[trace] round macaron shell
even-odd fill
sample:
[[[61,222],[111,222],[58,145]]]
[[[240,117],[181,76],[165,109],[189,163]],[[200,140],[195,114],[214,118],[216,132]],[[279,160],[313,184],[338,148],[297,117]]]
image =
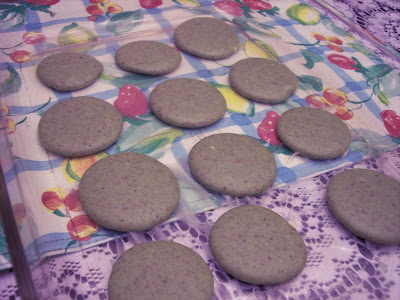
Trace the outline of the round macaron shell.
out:
[[[122,130],[123,124],[123,120],[121,116],[114,106],[103,100],[92,97],[82,96],[63,100],[55,104],[44,113],[40,120],[38,127],[38,135],[42,146],[51,152],[61,155],[71,157],[76,157],[90,155],[105,149],[113,144],[118,138]]]
[[[213,296],[213,276],[205,261],[196,253],[183,245],[169,241],[154,241],[137,245],[123,253],[117,260],[113,268],[108,284],[108,295],[110,300],[141,299],[139,300],[170,299],[211,300]]]
[[[165,122],[174,126],[186,128],[198,128],[213,124],[222,118],[225,114],[227,105],[224,97],[218,90],[209,83],[199,80],[187,78],[178,78],[165,81],[154,88],[150,95],[149,100],[150,107],[153,113],[160,119]]]
[[[287,110],[279,117],[276,128],[278,136],[285,146],[305,157],[321,160],[332,159],[337,158],[345,154],[349,149],[351,141],[351,133],[347,125],[341,119],[330,113],[319,109],[307,107],[298,107]]]
[[[351,169],[342,172],[332,178],[328,185],[327,194],[327,199],[330,210],[339,222],[356,235],[360,237],[379,244],[392,245],[400,244],[400,182],[387,175],[374,170],[360,169]]]
[[[123,69],[132,72],[150,75],[160,75],[172,72],[180,65],[182,57],[179,51],[172,47],[160,42],[154,41],[137,41],[126,44],[118,49],[115,55],[115,59],[118,66]]]
[[[260,58],[248,58],[239,61],[233,65],[229,73],[229,78],[230,84],[235,91],[244,96],[254,101],[270,104],[275,104],[280,103],[288,99],[298,85],[296,75],[283,64],[272,60]]]
[[[184,22],[177,27],[174,33],[175,44],[182,50],[197,57],[209,59],[221,59],[226,58],[234,54],[239,49],[240,45],[239,38],[233,28],[221,20],[207,17],[197,17]]]
[[[165,221],[173,213],[179,202],[180,192],[178,182],[173,173],[164,165],[155,159],[145,155],[132,152],[111,155],[96,162],[84,173],[80,182],[78,191],[84,210],[96,223],[107,228],[120,231],[142,231],[147,230]]]
[[[254,285],[277,284],[288,282],[297,276],[305,266],[307,258],[307,251],[303,240],[299,233],[292,227],[278,214],[264,207],[248,205],[231,209],[220,217],[213,226],[210,235],[210,245],[213,256],[220,267],[225,271],[234,277],[240,280]]]
[[[271,152],[260,143],[254,139],[248,136],[230,133],[221,133],[209,136],[203,139],[192,148],[189,154],[189,165],[191,173],[203,186],[215,192],[235,196],[242,196],[258,194],[266,190],[272,183],[275,178],[277,168],[275,160]]]
[[[54,54],[43,59],[39,64],[36,71],[38,77],[42,83],[58,91],[71,91],[80,89],[90,85],[97,80],[103,70],[103,65],[95,58],[82,53],[70,52],[66,52],[64,53]]]

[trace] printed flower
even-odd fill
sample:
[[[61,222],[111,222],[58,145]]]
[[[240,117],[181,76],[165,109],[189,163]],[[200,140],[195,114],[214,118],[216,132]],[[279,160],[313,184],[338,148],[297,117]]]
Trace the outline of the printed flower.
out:
[[[157,7],[163,4],[162,1],[163,0],[141,0],[139,1],[142,8],[149,9]]]
[[[90,2],[94,4],[92,4],[87,6],[86,10],[90,15],[92,15],[87,18],[91,21],[95,21],[99,18],[97,17],[105,14],[108,16],[109,12],[114,14],[119,13],[123,11],[123,8],[117,4],[112,2],[109,2],[109,0],[92,0]]]
[[[242,11],[241,9],[242,5],[236,2],[230,1],[217,1],[212,4],[219,9],[220,9],[229,14],[235,16],[242,16]]]
[[[276,126],[279,116],[278,112],[272,111],[267,111],[266,116],[262,121],[257,128],[257,131],[260,138],[264,141],[270,144],[274,145],[278,145],[282,144],[276,132]]]
[[[328,48],[334,51],[341,52],[345,51],[340,47],[331,43],[328,43],[327,46]]]
[[[39,32],[38,32],[30,31],[32,32],[28,32],[23,35],[23,41],[27,44],[32,44],[32,45],[36,44],[40,44],[46,41],[46,39],[45,35]]]
[[[323,42],[328,41],[328,43],[326,45],[328,48],[334,51],[341,52],[345,51],[340,47],[337,45],[342,45],[343,43],[343,41],[336,37],[331,36],[325,37],[324,35],[314,32],[311,33],[311,34],[314,38],[318,40],[316,44],[320,43],[321,41]]]
[[[380,115],[384,123],[384,125],[388,133],[392,136],[398,138],[400,138],[400,117],[395,111],[391,110],[385,110],[380,113]]]
[[[8,105],[4,104],[5,103],[0,102],[0,112],[3,117],[4,117],[8,114],[9,110],[9,109]]]
[[[332,36],[329,36],[325,38],[327,39],[327,40],[332,43],[339,45],[343,45],[343,41],[340,38]]]
[[[6,128],[6,132],[8,135],[13,134],[16,130],[16,125],[15,121],[9,118],[5,118]]]
[[[31,58],[31,53],[27,52],[29,51],[22,50],[19,50],[12,52],[9,56],[11,60],[17,63],[21,63],[29,61]]]
[[[27,215],[27,213],[25,205],[22,203],[17,203],[12,206],[13,214],[14,214],[14,218],[18,227],[20,227],[22,224]]]
[[[25,3],[32,4],[35,6],[46,5],[46,6],[50,6],[58,3],[61,0],[23,0]]]
[[[68,210],[76,212],[84,210],[83,209],[82,204],[80,200],[78,190],[74,189],[72,190],[71,190],[69,194],[65,197],[64,202]]]
[[[96,232],[98,229],[98,225],[91,220],[87,215],[81,215],[75,217],[69,221],[67,225],[67,229],[72,239],[76,241],[86,241],[90,239],[92,234]]]
[[[61,208],[64,207],[64,202],[65,194],[64,190],[58,187],[47,190],[43,193],[41,199],[43,205],[49,210],[55,214],[62,217],[65,217],[65,214],[60,211]]]
[[[329,56],[328,54],[328,59],[330,62],[335,64],[340,67],[344,69],[353,70],[361,70],[360,68],[356,66],[358,64],[357,63],[354,59],[338,54],[330,54]]]
[[[101,152],[94,155],[76,158],[67,158],[63,161],[62,166],[63,172],[67,182],[71,183],[80,182],[81,178],[88,168],[96,162],[105,157],[109,155],[105,152]]]
[[[317,108],[323,109],[328,107],[328,104],[325,98],[321,96],[317,95],[310,95],[305,98],[306,102],[310,105]]]
[[[336,109],[335,115],[343,120],[349,120],[353,118],[353,112],[348,108],[344,106],[338,106],[334,108]]]
[[[112,13],[114,14],[119,13],[123,11],[123,8],[120,6],[114,3],[108,3],[110,4],[106,4],[105,8],[108,13]]]
[[[242,1],[252,9],[255,10],[268,10],[273,8],[273,7],[270,3],[258,0],[244,0]]]
[[[148,110],[148,103],[145,95],[141,91],[140,89],[131,84],[127,84],[120,88],[118,97],[113,104],[121,114],[122,116],[126,117],[130,117],[132,118],[138,115],[145,114]]]
[[[311,35],[315,38],[320,41],[325,41],[327,40],[325,36],[321,34],[314,32],[312,32]]]
[[[323,91],[323,97],[330,103],[334,105],[341,106],[342,106],[346,103],[347,99],[347,95],[343,92],[340,90],[336,88],[325,88]]]

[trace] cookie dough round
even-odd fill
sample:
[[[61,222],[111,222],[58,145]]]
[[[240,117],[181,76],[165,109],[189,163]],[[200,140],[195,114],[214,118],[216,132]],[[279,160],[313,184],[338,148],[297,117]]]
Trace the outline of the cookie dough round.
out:
[[[220,217],[213,226],[210,235],[210,248],[215,259],[221,268],[234,277],[242,281],[255,285],[278,284],[290,281],[300,273],[306,264],[307,256],[306,248],[303,240],[299,233],[283,218],[276,213],[264,207],[248,205],[231,209]]]
[[[229,133],[221,133],[209,136],[203,139],[192,148],[189,154],[189,165],[191,173],[203,186],[215,192],[235,196],[244,196],[257,194],[266,190],[272,183],[275,177],[277,168],[275,160],[271,152],[260,143],[252,138],[244,135]]]
[[[147,230],[165,221],[174,211],[178,204],[180,193],[178,182],[173,173],[164,165],[155,159],[142,154],[131,152],[112,155],[102,159],[91,166],[84,174],[80,182],[78,192],[84,210],[96,223],[107,228],[120,231],[142,231]]]
[[[180,52],[172,47],[160,42],[142,40],[144,41],[136,41],[127,44],[118,49],[115,55],[115,59],[118,66],[123,69],[132,72],[149,75],[160,75],[172,72],[178,67],[182,59]]]
[[[92,97],[82,96],[63,100],[55,104],[45,112],[40,120],[38,127],[39,140],[43,147],[52,152],[61,155],[71,157],[78,157],[93,154],[105,149],[114,143],[118,138],[122,130],[123,124],[123,120],[121,116],[114,106],[103,100]]]
[[[319,109],[307,107],[299,107],[297,108],[289,109],[280,116],[277,122],[277,133],[282,142],[289,148],[303,156],[320,160],[333,159],[344,155],[350,146],[351,140],[351,133],[347,125],[341,119],[330,113]]]
[[[285,101],[296,89],[298,84],[296,75],[283,64],[272,60],[260,58],[248,58],[239,61],[233,65],[229,73],[229,78],[230,84],[235,91],[242,95],[255,101],[270,104],[276,104]]]
[[[123,253],[117,260],[113,268],[108,284],[108,293],[110,300],[138,299],[143,300],[164,299],[211,300],[213,296],[213,276],[205,261],[196,253],[183,245],[169,241],[154,241],[137,245]]]
[[[197,17],[184,22],[177,27],[174,33],[174,39],[177,46],[184,51],[200,58],[213,59],[221,59],[226,58],[234,54],[239,48],[240,44],[238,36],[232,27],[220,20],[207,17]]]
[[[353,233],[360,237],[379,244],[392,245],[400,244],[400,182],[387,175],[376,171],[364,169],[352,169],[341,172],[337,175],[329,182],[327,192],[327,199],[330,210],[337,220]]]
[[[102,64],[96,59],[88,55],[82,53],[68,52],[56,54],[47,57],[40,62],[37,68],[37,75],[42,83],[58,91],[71,91],[80,89],[90,85],[99,77],[103,69]]]
[[[186,128],[197,128],[206,126],[214,123],[221,119],[225,114],[227,105],[224,97],[217,89],[210,84],[200,80],[188,78],[178,78],[168,80],[156,86],[151,93],[149,99],[150,108],[155,115],[163,121],[174,126]]]

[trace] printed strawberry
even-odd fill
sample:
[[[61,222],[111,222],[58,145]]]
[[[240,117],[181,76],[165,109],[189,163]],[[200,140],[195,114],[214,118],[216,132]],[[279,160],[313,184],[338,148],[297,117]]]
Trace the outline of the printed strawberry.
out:
[[[266,116],[262,121],[257,128],[257,131],[260,138],[264,141],[270,144],[274,145],[278,145],[282,144],[276,132],[276,126],[279,116],[280,115],[276,112],[272,111],[267,111]]]
[[[380,115],[384,123],[384,125],[389,134],[394,137],[400,138],[400,117],[395,111],[391,110],[385,110],[380,113]]]
[[[129,117],[134,117],[141,114],[145,114],[148,110],[148,103],[145,95],[141,91],[140,89],[131,84],[127,84],[120,88],[118,97],[113,104],[119,112],[120,112],[122,116]]]

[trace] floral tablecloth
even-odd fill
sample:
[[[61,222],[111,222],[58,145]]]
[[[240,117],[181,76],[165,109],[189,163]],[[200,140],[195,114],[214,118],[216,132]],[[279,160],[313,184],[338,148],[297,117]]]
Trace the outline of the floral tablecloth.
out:
[[[106,283],[113,261],[124,249],[140,242],[156,239],[176,240],[200,252],[212,268],[216,282],[215,297],[220,299],[239,298],[317,298],[370,296],[384,298],[399,294],[399,247],[379,247],[358,239],[340,227],[330,214],[323,200],[326,183],[332,174],[315,176],[397,148],[400,141],[400,76],[385,61],[341,28],[340,24],[306,2],[294,0],[280,1],[247,1],[144,0],[136,3],[126,0],[63,0],[30,0],[0,5],[1,54],[0,75],[0,104],[12,156],[4,173],[12,200],[15,218],[25,245],[28,261],[34,263],[46,256],[74,251],[78,252],[44,260],[33,271],[33,276],[42,297],[77,298],[106,297]],[[88,167],[105,156],[128,151],[134,151],[155,157],[172,169],[178,178],[181,189],[181,204],[170,221],[179,220],[155,228],[145,233],[122,234],[99,227],[83,211],[77,193],[80,178]],[[194,215],[221,206],[232,207],[244,203],[263,205],[280,213],[303,234],[309,253],[306,270],[293,282],[278,287],[253,287],[234,280],[215,265],[208,248],[207,237],[212,224],[225,209]],[[278,173],[273,187],[261,196],[242,199],[234,199],[211,193],[197,184],[189,174],[186,159],[190,148],[203,137],[216,132],[234,132],[246,134],[258,140],[274,153],[278,166]],[[184,59],[180,68],[164,77],[152,77],[126,73],[115,66],[113,54],[124,42],[142,39],[151,39],[173,45],[172,31],[181,21],[200,15],[222,18],[236,26],[242,47],[232,58],[216,61],[202,60],[183,53]],[[43,112],[58,101],[77,95],[97,96],[115,105],[124,117],[124,131],[115,145],[96,155],[77,159],[64,158],[45,151],[37,141],[37,124]],[[177,77],[199,78],[209,82],[219,89],[227,101],[228,111],[220,122],[202,129],[186,130],[171,127],[157,120],[150,112],[144,97],[132,97],[125,91],[133,89],[147,97],[154,86],[163,80]],[[283,146],[274,132],[276,120],[285,110],[298,106],[311,106],[330,111],[345,121],[352,129],[352,142],[349,152],[343,157],[330,161],[315,161],[302,158]],[[262,57],[282,61],[298,75],[299,89],[283,104],[272,106],[255,103],[236,94],[229,86],[227,75],[232,64],[244,57]],[[100,80],[90,87],[71,93],[55,92],[40,84],[34,72],[38,62],[44,55],[67,50],[78,50],[98,58],[105,67]],[[398,169],[390,167],[398,163],[398,153],[396,149],[382,158],[363,161],[362,166],[387,171],[399,179]],[[0,235],[0,263],[4,269],[10,266],[4,236]],[[15,284],[2,288],[0,296],[14,295]],[[122,107],[117,104],[125,97],[130,105]],[[107,240],[114,241],[96,247]]]

